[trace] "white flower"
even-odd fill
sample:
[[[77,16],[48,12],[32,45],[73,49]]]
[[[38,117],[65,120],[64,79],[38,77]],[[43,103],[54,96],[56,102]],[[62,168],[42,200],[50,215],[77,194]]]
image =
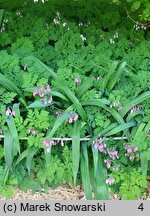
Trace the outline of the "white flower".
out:
[[[60,24],[59,20],[57,18],[53,18],[55,19],[53,20],[55,24]]]
[[[118,39],[119,34],[118,33],[117,31],[114,35],[114,39]]]
[[[84,37],[81,33],[80,38],[83,40],[81,41],[86,41],[86,37]]]
[[[65,21],[63,24],[63,26],[64,28],[67,24]]]
[[[114,40],[112,38],[109,40],[110,44],[114,44]]]
[[[38,1],[39,0],[34,0],[34,3],[37,3]]]
[[[79,26],[83,26],[83,23],[81,22],[79,22]]]

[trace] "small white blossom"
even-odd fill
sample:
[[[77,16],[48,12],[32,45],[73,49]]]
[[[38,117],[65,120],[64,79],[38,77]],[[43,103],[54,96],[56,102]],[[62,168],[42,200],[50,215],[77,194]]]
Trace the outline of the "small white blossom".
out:
[[[86,41],[86,37],[84,37],[81,33],[80,38],[83,40],[81,41]]]
[[[57,18],[53,18],[55,19],[53,20],[55,24],[60,24],[59,20]]]
[[[79,22],[79,26],[83,26],[83,23],[81,22]]]
[[[63,26],[64,28],[67,24],[65,21],[63,24]]]
[[[114,44],[115,43],[113,39],[111,37],[109,41],[111,43],[109,44]]]
[[[117,31],[114,35],[114,39],[118,39],[119,35]]]

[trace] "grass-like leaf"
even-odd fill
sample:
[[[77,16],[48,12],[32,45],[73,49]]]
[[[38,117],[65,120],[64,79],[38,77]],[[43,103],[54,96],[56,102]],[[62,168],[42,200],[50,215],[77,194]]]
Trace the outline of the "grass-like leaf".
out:
[[[6,120],[6,122],[7,122],[10,133],[13,140],[12,153],[14,156],[18,154],[16,153],[20,153],[20,147],[18,133],[15,125],[14,120],[12,116],[8,116]]]
[[[101,99],[92,99],[90,100],[81,104],[84,106],[97,106],[104,109],[110,113],[111,113],[111,114],[116,120],[119,124],[125,123],[124,122],[124,121],[120,114],[116,111],[113,109],[111,109],[105,105],[105,100]]]
[[[150,91],[146,92],[134,99],[129,102],[128,103],[126,106],[124,106],[123,110],[120,111],[121,116],[124,117],[127,113],[132,107],[141,103],[144,101],[149,99],[150,97]]]
[[[81,172],[82,182],[84,189],[86,197],[87,200],[91,200],[92,198],[92,189],[90,177],[89,164],[89,160],[88,156],[87,147],[86,143],[82,143],[81,159],[81,164],[80,162],[81,168]]]
[[[98,151],[93,148],[92,148],[94,164],[94,175],[92,180],[92,184],[95,197],[95,199],[100,200],[108,200],[109,195],[108,188],[107,183],[106,185],[106,180],[107,170],[105,166],[103,161],[102,156],[99,151]]]
[[[74,185],[76,185],[77,178],[78,168],[79,170],[80,154],[80,137],[81,123],[80,121],[76,121],[74,125],[72,136],[72,155],[73,167],[73,171]]]
[[[121,64],[117,70],[117,72],[116,70],[114,74],[113,72],[113,76],[110,80],[108,84],[108,91],[111,91],[114,87],[115,85],[118,81],[125,68],[127,64],[128,63],[125,62],[121,63]]]
[[[76,90],[76,94],[79,99],[87,90],[93,86],[93,77],[88,78],[85,82],[84,82],[80,85],[82,86],[78,86],[80,87]]]
[[[9,128],[6,132],[5,130],[4,137],[4,156],[7,167],[11,170],[12,169],[13,157],[14,159],[13,150],[13,136],[12,138]]]
[[[28,171],[28,174],[30,174],[30,172],[32,160],[34,156],[37,152],[37,148],[32,148],[30,152],[31,153],[27,155],[26,160],[26,167]]]
[[[132,119],[138,115],[142,115],[144,118],[144,111],[140,110],[135,112],[134,112],[128,115],[126,119],[126,122],[128,122],[132,120]]]
[[[117,67],[118,63],[119,62],[115,61],[112,63],[112,65],[110,69],[104,79],[104,89],[108,88],[107,87],[107,84],[115,71]]]
[[[133,122],[124,123],[111,130],[111,131],[105,134],[105,136],[110,136],[118,133],[122,131],[126,131],[125,130],[136,125],[136,122],[132,121]]]
[[[31,147],[27,149],[20,154],[15,163],[15,166],[17,166],[22,160],[26,158],[33,152],[39,151],[37,150],[39,149],[35,147]]]
[[[0,72],[0,85],[2,85],[2,86],[10,91],[14,92],[18,95],[19,95],[22,100],[21,100],[25,107],[26,106],[27,106],[26,102],[22,93],[20,90],[15,84],[2,74]]]
[[[52,138],[56,131],[64,121],[66,121],[69,117],[71,115],[70,112],[66,112],[62,114],[61,114],[57,119],[55,122],[53,127],[52,130],[48,130],[47,135],[47,137]]]
[[[83,121],[86,121],[87,117],[86,113],[83,108],[81,104],[75,95],[69,88],[59,84],[58,88],[59,88],[64,92],[65,92],[66,95],[69,99],[74,105],[77,110],[78,113],[81,117]]]
[[[33,56],[30,56],[26,57],[22,60],[25,61],[32,61],[36,62],[42,66],[44,69],[45,67],[45,69],[49,74],[51,76],[54,78],[58,77],[57,76],[57,74],[45,64],[40,60],[37,58]]]

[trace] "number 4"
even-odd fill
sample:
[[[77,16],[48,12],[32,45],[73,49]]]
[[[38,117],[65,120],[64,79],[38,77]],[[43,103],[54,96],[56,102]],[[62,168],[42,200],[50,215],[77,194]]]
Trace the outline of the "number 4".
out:
[[[139,210],[143,211],[144,210],[143,203],[141,203],[138,208]]]

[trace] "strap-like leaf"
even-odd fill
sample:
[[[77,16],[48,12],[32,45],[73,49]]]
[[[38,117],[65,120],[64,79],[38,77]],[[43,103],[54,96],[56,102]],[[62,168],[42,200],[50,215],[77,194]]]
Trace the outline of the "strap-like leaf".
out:
[[[124,117],[127,113],[132,107],[141,103],[144,101],[149,99],[150,97],[150,91],[146,92],[139,96],[135,99],[134,99],[129,102],[128,102],[126,106],[124,106],[123,110],[120,111],[121,116]]]
[[[104,82],[104,89],[108,88],[107,87],[107,84],[115,71],[117,67],[118,63],[119,62],[115,61],[112,63],[112,65],[110,69],[105,77]]]
[[[19,95],[22,100],[21,100],[26,107],[26,102],[22,93],[18,87],[11,81],[7,78],[9,77],[6,77],[2,74],[0,72],[0,85],[2,85],[2,86],[10,91],[14,92],[18,95]]]
[[[108,187],[106,183],[106,180],[107,170],[104,164],[101,153],[93,148],[92,148],[94,164],[94,169],[92,179],[92,184],[95,197],[95,199],[100,200],[108,200],[109,196]]]
[[[81,117],[83,121],[86,121],[87,117],[86,113],[83,108],[81,104],[77,98],[74,94],[69,88],[62,85],[59,85],[58,88],[59,88],[63,91],[64,91],[66,95],[69,99],[74,105],[77,110],[78,113]]]
[[[105,136],[109,136],[119,133],[121,131],[125,131],[127,129],[136,125],[136,122],[132,121],[133,122],[124,123],[111,130],[111,131],[105,134]]]
[[[12,169],[12,165],[14,157],[13,152],[13,136],[12,138],[9,128],[6,132],[5,130],[4,139],[4,153],[5,161],[7,166],[10,170]]]
[[[88,78],[85,82],[84,82],[80,85],[82,86],[78,86],[80,87],[76,90],[76,94],[79,99],[87,90],[93,86],[93,77]]]
[[[125,62],[121,63],[121,64],[118,69],[117,72],[116,70],[114,74],[113,72],[113,76],[110,80],[108,84],[108,91],[111,91],[112,90],[119,79],[124,70],[125,66],[126,68],[127,63]]]
[[[89,160],[87,151],[87,147],[86,143],[82,143],[81,159],[81,164],[80,162],[81,168],[81,172],[82,182],[84,189],[86,197],[87,200],[91,200],[92,198],[92,188],[90,178],[89,164]]]
[[[48,137],[52,138],[54,134],[61,124],[68,119],[71,114],[69,113],[71,112],[66,112],[62,114],[61,114],[55,122],[53,127],[52,130],[48,130],[47,134],[47,138]]]
[[[13,140],[12,153],[14,156],[17,155],[18,151],[20,154],[20,147],[18,133],[15,125],[14,120],[12,116],[8,116],[6,120],[7,122],[10,133]]]
[[[74,183],[76,186],[77,175],[79,167],[80,155],[80,137],[81,123],[80,121],[76,121],[74,125],[72,136],[72,153],[73,169],[73,173]]]

